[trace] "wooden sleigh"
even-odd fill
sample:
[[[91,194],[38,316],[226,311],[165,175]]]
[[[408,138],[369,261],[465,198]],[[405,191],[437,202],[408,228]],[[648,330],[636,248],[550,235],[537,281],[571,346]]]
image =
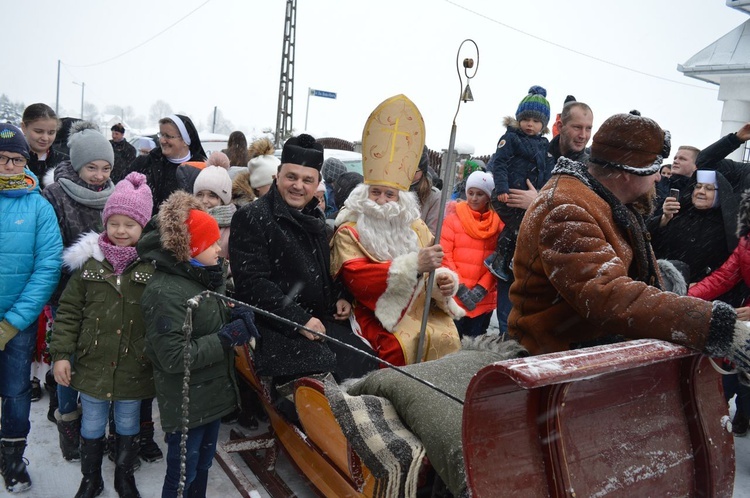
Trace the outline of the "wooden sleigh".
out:
[[[467,390],[463,412],[463,450],[470,496],[485,497],[696,496],[723,497],[732,495],[734,480],[734,452],[732,435],[725,426],[728,416],[719,376],[704,357],[685,348],[656,340],[641,340],[500,362],[485,367],[474,376]],[[259,393],[270,420],[270,433],[256,438],[229,440],[216,456],[241,490],[242,475],[227,459],[227,451],[246,450],[240,452],[272,496],[293,496],[272,468],[279,448],[283,448],[298,469],[321,496],[372,496],[374,478],[352,450],[332,414],[320,383],[311,379],[299,380],[295,394],[302,430],[286,421],[274,408],[247,355],[238,362],[239,374]]]

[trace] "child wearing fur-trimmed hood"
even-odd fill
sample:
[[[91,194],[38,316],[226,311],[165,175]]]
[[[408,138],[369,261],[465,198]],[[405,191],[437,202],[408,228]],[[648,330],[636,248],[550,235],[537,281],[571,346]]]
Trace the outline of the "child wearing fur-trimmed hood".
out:
[[[206,296],[200,299],[197,308],[189,310],[193,318],[187,345],[183,326],[188,310],[187,301],[208,290],[221,294],[225,292],[225,276],[219,254],[219,225],[196,197],[185,192],[176,191],[161,206],[155,222],[148,225],[137,249],[143,259],[151,261],[155,270],[142,296],[144,318],[146,325],[146,351],[153,364],[156,395],[167,444],[167,468],[161,496],[177,498],[181,471],[180,442],[183,429],[187,432],[187,459],[185,465],[185,496],[205,496],[209,470],[215,452],[221,418],[234,411],[238,404],[238,393],[234,370],[234,347],[245,344],[257,335],[252,312],[247,307],[236,307],[231,310],[220,297]],[[190,357],[189,393],[183,400],[183,383],[186,377],[184,357],[186,346]]]

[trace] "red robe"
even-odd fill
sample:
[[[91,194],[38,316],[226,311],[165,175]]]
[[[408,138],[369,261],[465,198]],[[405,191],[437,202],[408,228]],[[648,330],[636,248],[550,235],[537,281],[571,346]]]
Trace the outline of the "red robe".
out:
[[[427,274],[417,274],[417,252],[399,256],[391,261],[378,261],[361,245],[355,222],[341,224],[332,241],[332,258],[331,271],[335,278],[339,278],[355,297],[352,325],[355,332],[368,342],[380,357],[395,365],[402,365],[416,362],[420,328],[423,313]],[[444,298],[435,284],[432,294],[433,305],[430,311],[422,360],[436,359],[460,349],[460,339],[453,320],[463,316],[463,312],[452,297]],[[412,226],[418,236],[420,247],[426,247],[432,243],[433,237],[425,223],[418,219]],[[450,272],[458,282],[458,276],[447,268],[439,268],[436,273]]]

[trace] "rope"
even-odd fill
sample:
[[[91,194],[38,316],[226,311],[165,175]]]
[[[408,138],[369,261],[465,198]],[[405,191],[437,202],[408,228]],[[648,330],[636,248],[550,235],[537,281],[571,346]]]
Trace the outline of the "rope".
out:
[[[182,387],[181,419],[180,454],[180,473],[177,496],[182,496],[185,487],[186,477],[187,444],[188,434],[189,412],[189,388],[191,359],[190,348],[193,324],[192,317],[193,310],[197,308],[200,303],[200,299],[193,298],[188,300],[185,320],[183,326],[185,345],[183,352],[183,361],[184,371]]]

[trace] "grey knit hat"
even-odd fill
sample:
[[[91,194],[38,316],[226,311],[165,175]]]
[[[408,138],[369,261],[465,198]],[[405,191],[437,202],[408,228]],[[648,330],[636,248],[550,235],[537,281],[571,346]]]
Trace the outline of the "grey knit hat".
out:
[[[322,173],[324,181],[333,186],[340,176],[348,171],[346,165],[340,160],[334,157],[329,157],[323,162]]]
[[[79,172],[83,166],[93,161],[99,160],[103,160],[114,166],[114,152],[111,144],[107,138],[99,132],[97,127],[92,123],[86,121],[82,121],[74,124],[71,128],[71,132],[68,141],[70,153],[71,164],[75,171]]]

